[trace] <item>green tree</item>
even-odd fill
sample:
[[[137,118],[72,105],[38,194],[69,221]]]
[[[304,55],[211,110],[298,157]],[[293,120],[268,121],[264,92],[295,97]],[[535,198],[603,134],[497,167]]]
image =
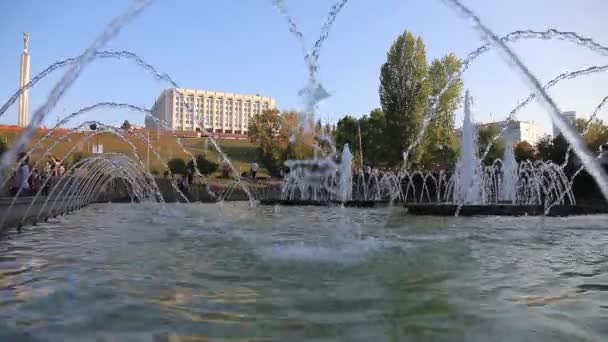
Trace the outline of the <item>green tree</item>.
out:
[[[212,174],[218,170],[219,164],[209,160],[202,155],[197,155],[195,158],[198,170],[204,175],[208,175]],[[195,172],[193,160],[190,160],[187,165],[187,169]]]
[[[290,135],[292,132],[287,132],[287,128],[284,124],[284,120],[277,109],[265,110],[260,114],[253,117],[250,124],[248,134],[251,141],[258,144],[258,155],[260,159],[260,163],[265,166],[271,175],[277,175],[283,162],[284,150],[281,145],[288,142],[284,140],[289,138],[284,135]]]
[[[386,118],[383,111],[378,107],[370,112],[370,116],[364,116],[360,121],[362,139],[364,164],[378,165],[385,165],[388,146],[387,141],[384,135],[386,130]]]
[[[574,123],[574,127],[579,134],[582,134],[588,126],[588,120],[587,120],[583,118],[576,118],[575,122]]]
[[[339,120],[336,126],[335,140],[338,151],[342,151],[344,149],[344,145],[348,144],[353,155],[354,165],[361,165],[360,151],[361,147],[359,144],[359,130],[358,126],[365,118],[358,119],[348,115]],[[365,127],[361,127],[362,135]]]
[[[544,137],[539,140],[536,146],[537,155],[537,159],[545,161],[552,161],[558,164],[562,164],[565,160],[566,153],[568,148],[568,144],[564,137],[560,133],[556,138],[552,138],[549,136]]]
[[[608,126],[601,120],[597,118],[591,121],[583,118],[577,118],[574,124],[574,126],[579,134],[584,134],[585,141],[590,151],[597,153],[600,146],[608,142]],[[558,163],[563,163],[565,160],[565,156],[568,149],[568,143],[561,134],[553,139],[547,138],[540,142],[540,146],[538,147],[539,157],[545,160],[551,160]],[[578,159],[571,150],[568,160],[570,169],[573,165],[574,161]]]
[[[494,162],[494,160],[502,158],[504,154],[506,143],[504,139],[500,138],[493,140],[501,133],[501,127],[496,124],[489,124],[489,125],[478,127],[478,148],[480,149],[481,153],[485,153],[488,145],[494,140],[491,147],[489,152],[484,162],[490,164]]]
[[[259,158],[262,165],[267,169],[270,174],[274,176],[278,176],[280,172],[279,171],[282,166],[284,159],[285,154],[283,149],[277,144],[275,145],[270,145],[263,148],[259,148],[258,153]]]
[[[358,119],[355,118],[349,115],[347,115],[337,122],[335,137],[336,146],[340,151],[345,144],[349,144],[351,150],[354,154],[358,154],[359,147],[358,144]]]
[[[380,100],[386,119],[386,139],[391,142],[391,148],[387,150],[387,156],[388,162],[395,165],[399,163],[402,157],[402,151],[414,142],[420,129],[427,105],[427,100],[430,93],[430,87],[427,79],[428,73],[425,46],[421,38],[406,31],[395,40],[387,55],[387,61],[381,66],[380,81]],[[416,149],[416,153],[410,159],[415,162],[420,159],[421,149]]]
[[[174,158],[170,160],[169,160],[167,164],[169,168],[170,171],[174,174],[179,174],[183,175],[187,173],[187,166],[184,160],[180,158]]]
[[[596,119],[589,123],[586,134],[585,135],[585,139],[589,148],[593,152],[598,151],[600,146],[604,144],[608,143],[608,126],[601,120]]]
[[[370,112],[369,116],[365,115],[358,119],[348,115],[339,120],[337,126],[335,135],[336,147],[341,150],[345,144],[348,143],[355,160],[357,164],[361,165],[361,153],[363,156],[363,164],[380,165],[385,165],[386,140],[384,136],[386,129],[386,119],[382,109],[376,108]],[[361,134],[361,147],[359,140],[359,126]],[[362,147],[362,153],[359,152]]]
[[[433,60],[429,69],[429,79],[431,90],[431,94],[438,102],[436,111],[428,126],[423,143],[417,148],[422,149],[423,156],[421,161],[423,166],[427,168],[437,165],[441,168],[448,168],[454,165],[456,161],[458,152],[458,140],[455,129],[455,112],[458,106],[463,90],[463,82],[459,79],[453,81],[445,92],[438,98],[440,91],[444,89],[447,84],[449,76],[458,72],[462,67],[462,62],[452,53],[441,58]]]
[[[533,161],[536,159],[536,152],[534,148],[529,142],[525,141],[521,141],[515,146],[514,153],[517,161],[519,162],[528,160]]]
[[[264,110],[261,114],[254,116],[250,122],[248,133],[250,141],[258,144],[261,146],[269,145],[274,141],[276,136],[282,127],[282,120],[279,111],[276,109],[272,109],[268,110]]]
[[[278,175],[280,168],[286,159],[303,159],[310,158],[313,153],[315,141],[314,136],[314,132],[306,132],[299,126],[306,118],[304,114],[296,111],[286,111],[282,113],[275,109],[267,110],[254,117],[249,128],[249,137],[251,141],[258,144],[258,156],[262,165],[273,175]],[[320,121],[315,125],[315,129],[319,128]]]
[[[312,157],[315,146],[317,132],[307,132],[300,127],[300,123],[306,118],[305,114],[297,111],[284,111],[281,115],[281,125],[282,127],[279,134],[279,141],[284,151],[284,160],[289,159],[308,159]]]
[[[121,126],[121,129],[128,130],[131,128],[131,125],[129,121],[127,120],[125,120]]]

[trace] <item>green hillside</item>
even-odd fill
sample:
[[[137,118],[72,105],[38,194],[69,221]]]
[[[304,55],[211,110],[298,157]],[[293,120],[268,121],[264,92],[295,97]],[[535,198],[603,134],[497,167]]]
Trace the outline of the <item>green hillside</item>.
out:
[[[88,155],[95,144],[102,144],[105,152],[118,152],[134,156],[133,149],[128,142],[132,143],[135,147],[135,152],[144,164],[149,163],[150,169],[161,174],[166,170],[162,161],[156,157],[154,151],[158,153],[165,162],[173,158],[181,158],[188,162],[190,158],[179,145],[176,137],[166,132],[159,134],[155,131],[150,131],[149,137],[150,143],[149,160],[145,141],[140,138],[148,136],[148,131],[124,132],[119,136],[108,133],[103,133],[95,137],[91,137],[91,131],[66,131],[56,132],[42,143],[41,147],[34,152],[31,158],[32,163],[40,159],[45,151],[55,144],[45,158],[47,160],[51,157],[63,158],[72,149],[77,155]],[[250,164],[257,160],[257,147],[247,140],[219,139],[218,144],[231,161],[239,173],[249,170]],[[209,159],[216,162],[221,162],[218,152],[206,138],[188,137],[180,137],[181,145],[193,155],[205,155]],[[12,129],[0,129],[0,138],[10,146],[21,132]],[[32,148],[46,133],[38,130],[33,139],[28,145],[28,149]],[[261,176],[267,174],[266,169],[260,169]],[[66,159],[68,166],[72,160],[72,156]]]

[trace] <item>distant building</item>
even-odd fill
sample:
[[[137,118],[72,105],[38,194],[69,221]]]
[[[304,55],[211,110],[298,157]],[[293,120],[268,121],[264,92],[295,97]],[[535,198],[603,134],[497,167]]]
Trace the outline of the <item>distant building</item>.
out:
[[[570,124],[574,126],[576,121],[576,111],[566,111],[561,113],[561,114]],[[558,128],[553,123],[553,136],[554,138],[561,134]]]
[[[152,115],[156,118],[165,122],[167,126],[175,130],[190,131],[195,131],[199,130],[205,132],[237,134],[246,134],[252,117],[259,114],[264,110],[275,108],[275,100],[270,97],[203,90],[179,88],[181,89],[167,89],[162,92],[152,107]],[[155,121],[148,119],[145,126],[152,129],[157,127]]]
[[[502,129],[507,127],[501,135],[502,138],[508,141],[510,141],[516,144],[522,141],[526,141],[532,145],[536,144],[540,138],[538,126],[535,122],[516,121],[502,121],[498,122],[495,122],[475,125],[478,127],[486,127],[490,125],[498,125]]]
[[[508,124],[509,128],[505,131],[504,136],[507,140],[513,141],[514,143],[518,143],[522,141],[526,141],[532,145],[536,144],[540,138],[538,126],[535,122],[514,121]]]

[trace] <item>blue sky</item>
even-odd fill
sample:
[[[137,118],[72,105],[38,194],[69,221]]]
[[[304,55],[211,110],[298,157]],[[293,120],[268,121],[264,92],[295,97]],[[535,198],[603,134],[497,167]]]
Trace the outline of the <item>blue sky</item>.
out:
[[[130,23],[106,48],[132,51],[160,70],[169,74],[183,87],[261,94],[275,97],[281,109],[302,108],[297,92],[305,84],[306,71],[298,42],[289,34],[285,21],[273,7],[270,0],[205,1],[193,0],[169,1],[157,0],[145,12]],[[340,14],[321,53],[320,79],[333,96],[321,104],[319,116],[325,121],[334,122],[345,114],[360,116],[379,106],[379,69],[393,40],[406,29],[422,36],[426,42],[428,59],[453,52],[462,57],[484,43],[467,23],[437,0],[351,0]],[[100,1],[58,0],[50,1],[23,0],[0,2],[3,18],[0,22],[0,102],[6,101],[18,87],[22,32],[31,32],[32,77],[55,61],[77,55],[99,34],[112,18],[127,9],[128,1],[110,0]],[[608,46],[608,0],[516,0],[504,1],[466,0],[466,4],[476,11],[485,22],[501,36],[517,29],[544,30],[548,28],[578,32]],[[101,101],[125,102],[150,107],[154,99],[168,84],[157,81],[129,61],[94,60],[46,120],[47,125],[55,123],[58,116]],[[501,119],[530,92],[497,54],[490,52],[479,59],[465,76],[465,85],[475,97],[476,120],[483,121]],[[526,41],[510,44],[543,83],[565,71],[572,71],[594,65],[608,64],[608,59],[571,44],[559,41]],[[587,116],[608,92],[608,75],[597,74],[561,83],[550,91],[562,110],[576,110],[582,116]],[[333,0],[284,0],[311,45],[316,40],[321,25]],[[143,124],[143,116],[138,113],[104,110],[92,113],[78,121],[92,118],[118,125],[125,119]],[[31,113],[45,99],[49,90],[61,75],[59,71],[31,90]],[[520,119],[539,122],[547,133],[550,129],[548,116],[540,106],[533,104],[521,112]],[[0,123],[16,124],[17,105],[0,118]]]

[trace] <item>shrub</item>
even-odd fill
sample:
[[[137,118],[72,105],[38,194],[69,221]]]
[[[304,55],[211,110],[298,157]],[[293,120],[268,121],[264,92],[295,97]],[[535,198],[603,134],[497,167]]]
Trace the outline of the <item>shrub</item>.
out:
[[[223,179],[224,178],[230,178],[232,175],[232,169],[229,163],[224,161],[220,164],[219,169],[221,170]]]
[[[203,156],[198,155],[197,157],[196,155],[196,160],[197,166],[201,174],[207,175],[212,174],[218,170],[219,166],[219,164],[211,161],[207,159]],[[188,164],[188,169],[194,172],[194,164],[191,160]]]
[[[187,166],[184,160],[180,158],[172,158],[168,163],[169,170],[174,174],[178,174],[183,175],[187,173]]]

